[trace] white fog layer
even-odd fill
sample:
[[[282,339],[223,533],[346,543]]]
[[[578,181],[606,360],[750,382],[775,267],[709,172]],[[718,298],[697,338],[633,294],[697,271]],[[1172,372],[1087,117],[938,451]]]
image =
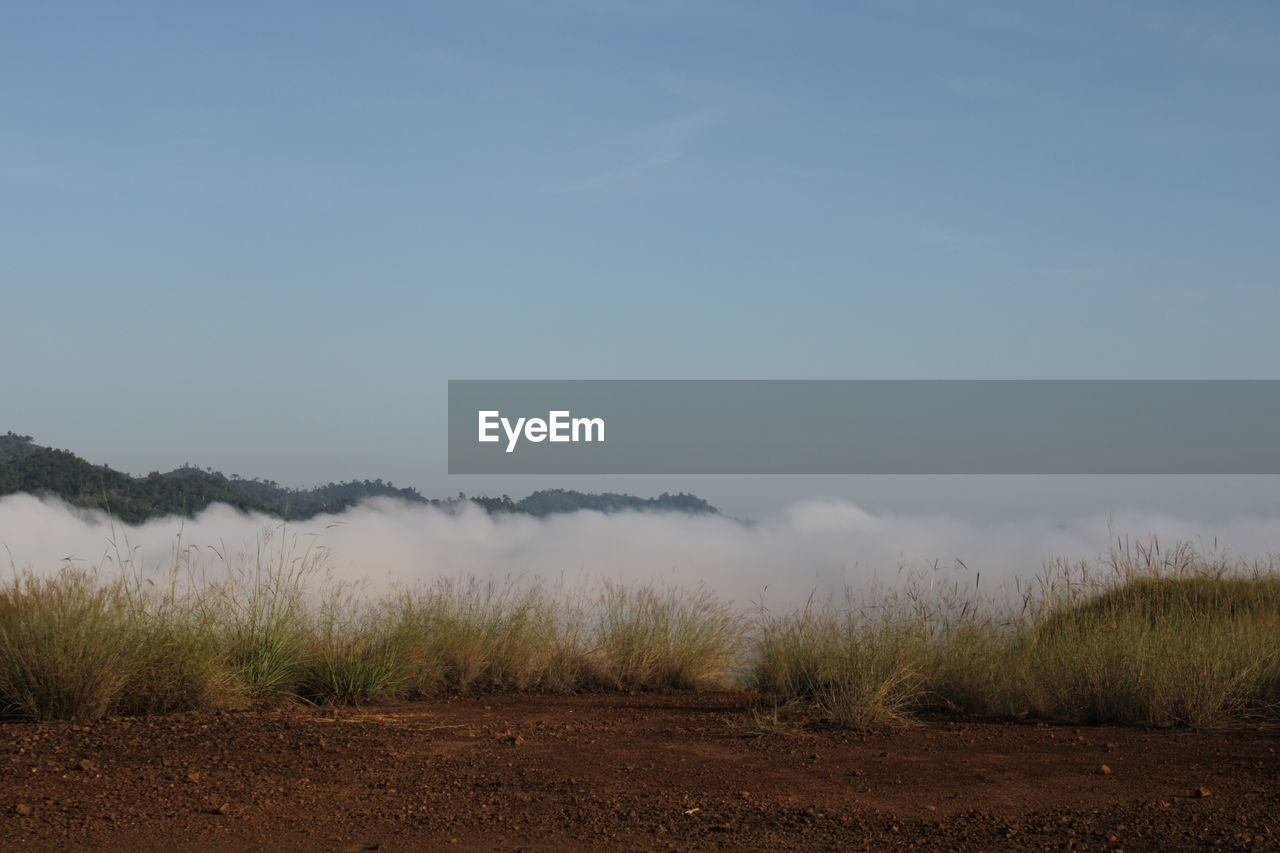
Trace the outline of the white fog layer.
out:
[[[399,585],[417,585],[441,576],[581,582],[607,578],[629,583],[702,584],[726,599],[745,605],[763,600],[772,608],[800,603],[812,593],[900,583],[904,572],[970,588],[981,572],[981,590],[994,592],[1001,583],[1034,577],[1051,558],[1099,561],[1117,536],[1158,537],[1162,543],[1189,542],[1199,549],[1240,557],[1266,557],[1280,539],[1280,518],[1257,518],[1210,524],[1144,513],[998,524],[962,521],[944,516],[873,515],[844,502],[804,502],[750,525],[720,517],[631,512],[610,515],[584,511],[540,519],[522,515],[489,515],[475,506],[457,513],[391,500],[374,500],[343,512],[285,525],[269,517],[246,515],[219,504],[190,519],[166,518],[125,526],[101,513],[75,509],[61,501],[20,494],[0,498],[0,557],[10,568],[48,574],[68,563],[114,571],[118,553],[132,556],[132,565],[146,576],[161,576],[173,566],[178,548],[210,579],[231,565],[251,564],[256,547],[264,540],[275,555],[284,544],[295,557],[310,547],[334,578],[363,582],[371,594]]]

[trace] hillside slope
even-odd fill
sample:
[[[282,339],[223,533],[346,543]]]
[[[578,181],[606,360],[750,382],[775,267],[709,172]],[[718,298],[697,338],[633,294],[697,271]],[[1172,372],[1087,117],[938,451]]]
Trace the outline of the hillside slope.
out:
[[[472,502],[491,513],[521,513],[540,517],[586,509],[609,513],[632,510],[718,514],[716,508],[694,495],[662,495],[652,499],[612,493],[596,494],[556,489],[538,491],[522,499],[459,496],[442,500],[424,498],[416,489],[400,487],[380,479],[329,483],[309,489],[288,488],[270,480],[242,478],[187,465],[166,473],[154,472],[138,478],[103,465],[95,465],[69,451],[37,445],[31,437],[10,432],[0,437],[0,496],[21,492],[57,496],[75,506],[103,510],[130,524],[165,515],[189,516],[219,502],[247,512],[259,512],[289,519],[307,519],[323,513],[335,513],[369,498],[388,497],[450,509]]]

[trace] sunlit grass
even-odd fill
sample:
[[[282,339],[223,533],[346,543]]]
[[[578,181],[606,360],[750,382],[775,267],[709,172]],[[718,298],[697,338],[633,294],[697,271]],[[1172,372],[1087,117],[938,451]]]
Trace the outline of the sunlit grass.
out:
[[[918,585],[898,594],[809,605],[797,613],[761,617],[756,635],[752,684],[773,698],[806,703],[828,719],[856,726],[895,725],[924,712],[939,710],[1081,722],[1209,727],[1241,720],[1276,718],[1280,696],[1280,575],[1275,562],[1245,563],[1205,557],[1184,544],[1166,552],[1155,541],[1117,546],[1102,568],[1056,561],[1017,599],[922,591]]]
[[[34,720],[64,719],[89,720],[107,713],[129,679],[132,641],[138,636],[118,587],[100,587],[92,573],[66,568],[55,577],[43,578],[28,574],[16,576],[0,594],[0,708],[8,715]]]
[[[1280,579],[1271,563],[1245,565],[1220,559],[1205,559],[1184,545],[1165,552],[1155,542],[1114,550],[1106,574],[1098,578],[1079,568],[1074,575],[1064,571],[1049,583],[1044,605],[1015,642],[1020,688],[1031,713],[1092,723],[1184,724],[1210,727],[1230,720],[1273,715],[1280,676]]]
[[[533,581],[483,582],[473,578],[446,578],[379,597],[327,580],[323,550],[298,547],[297,540],[265,536],[248,555],[209,549],[222,568],[217,583],[203,583],[180,548],[164,582],[142,581],[126,552],[113,572],[66,568],[51,577],[16,571],[0,591],[0,715],[12,718],[90,720],[106,714],[155,714],[297,700],[315,703],[355,703],[473,691],[693,689],[739,685],[756,689],[766,703],[802,709],[837,724],[858,727],[897,726],[937,711],[1097,723],[1207,727],[1280,717],[1280,572],[1275,561],[1248,564],[1200,555],[1185,545],[1162,551],[1158,542],[1121,544],[1102,567],[1053,561],[1031,587],[992,592],[907,582],[891,590],[852,591],[781,614],[738,612],[705,589],[602,583],[572,589]]]
[[[660,687],[695,688],[726,684],[740,652],[742,633],[741,618],[706,589],[659,588],[651,586],[630,587],[605,581],[598,600],[592,666],[595,676],[604,686],[622,689],[640,689]]]

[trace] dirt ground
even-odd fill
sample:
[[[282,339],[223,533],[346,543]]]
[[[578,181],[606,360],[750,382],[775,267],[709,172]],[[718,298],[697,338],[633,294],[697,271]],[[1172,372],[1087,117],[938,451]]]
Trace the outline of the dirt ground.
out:
[[[900,731],[856,732],[813,726],[780,726],[751,716],[743,694],[672,694],[668,695],[495,696],[355,709],[306,709],[105,720],[86,726],[65,723],[0,725],[0,846],[7,850],[486,850],[815,849],[846,850],[1280,850],[1280,731],[1193,732],[938,720]]]

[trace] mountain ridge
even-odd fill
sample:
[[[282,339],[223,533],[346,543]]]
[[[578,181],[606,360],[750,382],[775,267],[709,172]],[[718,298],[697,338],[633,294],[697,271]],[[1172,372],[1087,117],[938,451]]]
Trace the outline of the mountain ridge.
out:
[[[224,503],[239,510],[298,520],[341,511],[369,498],[390,497],[453,511],[472,503],[492,514],[522,514],[538,517],[587,510],[609,513],[627,511],[667,511],[691,514],[720,515],[715,507],[693,494],[662,494],[651,499],[616,493],[590,493],[561,489],[541,489],[517,501],[506,495],[469,497],[462,493],[447,499],[428,498],[412,487],[398,487],[381,479],[332,482],[308,489],[292,488],[267,479],[249,479],[187,464],[168,472],[153,471],[144,476],[135,476],[87,461],[70,451],[37,445],[32,437],[11,432],[0,436],[0,496],[21,492],[57,496],[74,506],[107,511],[128,524],[168,515],[190,516],[215,503]]]

